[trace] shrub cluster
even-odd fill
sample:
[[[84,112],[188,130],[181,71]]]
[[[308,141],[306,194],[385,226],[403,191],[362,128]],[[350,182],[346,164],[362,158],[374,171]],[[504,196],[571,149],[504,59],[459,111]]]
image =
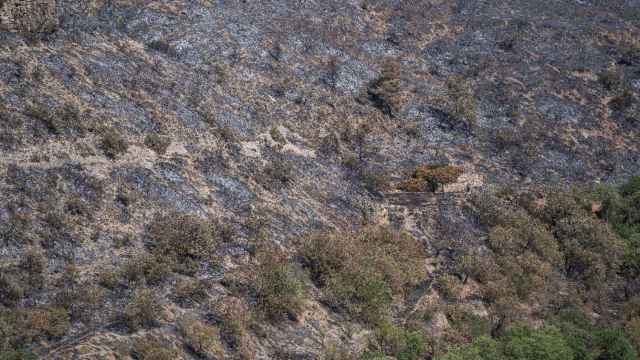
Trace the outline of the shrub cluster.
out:
[[[622,272],[629,278],[634,278],[640,276],[640,177],[633,177],[626,183],[617,189],[609,187],[603,186],[596,190],[596,198],[600,201],[602,208],[598,215],[607,221],[612,228],[624,241],[624,255],[622,267]]]
[[[485,298],[506,311],[518,302],[535,300],[543,304],[556,303],[566,301],[576,304],[582,301],[595,301],[600,307],[607,307],[610,296],[600,296],[611,292],[619,281],[618,273],[623,251],[623,243],[605,224],[594,216],[584,201],[587,194],[575,191],[547,190],[541,199],[524,194],[517,196],[483,194],[473,200],[480,222],[488,227],[487,245],[492,252],[481,254],[468,250],[468,256],[459,258],[459,264],[463,272],[476,278],[483,285]],[[562,287],[580,296],[568,296],[562,301],[557,295],[557,291]],[[569,279],[569,283],[565,283],[563,278]]]
[[[80,119],[80,112],[77,107],[67,104],[57,109],[51,109],[45,104],[37,103],[35,104],[28,104],[26,111],[27,115],[41,122],[46,128],[48,132],[54,135],[74,135],[83,136],[87,130],[82,119]]]
[[[141,288],[135,291],[124,310],[124,321],[129,328],[134,331],[147,327],[152,327],[157,325],[160,319],[162,309],[160,300],[153,290]]]
[[[206,220],[194,215],[173,212],[167,214],[163,214],[155,218],[149,226],[147,232],[151,242],[152,251],[158,262],[172,264],[175,271],[191,275],[197,271],[200,261],[213,261],[213,256],[220,239],[220,233],[221,227],[215,226],[219,223]]]
[[[596,327],[580,316],[569,315],[560,317],[539,328],[533,328],[525,324],[519,323],[511,327],[501,336],[495,339],[484,336],[479,337],[469,344],[454,348],[445,355],[435,358],[441,360],[477,360],[563,360],[608,359],[630,360],[638,358],[636,352],[620,330],[609,327]]]
[[[264,248],[258,255],[260,264],[257,274],[256,285],[258,306],[267,317],[272,320],[276,320],[286,317],[296,319],[302,308],[304,285],[302,274],[294,265],[288,262],[285,256],[274,249]]]
[[[380,323],[389,317],[389,308],[395,295],[401,295],[421,281],[425,274],[423,248],[410,234],[398,232],[390,228],[369,226],[356,233],[321,233],[311,235],[302,240],[300,254],[314,282],[326,292],[328,302],[335,307],[344,311],[356,319],[372,324]]]
[[[59,338],[66,333],[70,325],[70,318],[68,312],[64,309],[59,307],[42,305],[30,308],[12,309],[6,309],[0,306],[0,359],[36,359],[26,348],[35,341]]]
[[[387,359],[387,356],[392,356],[396,359],[401,360],[415,360],[422,359],[427,352],[427,347],[425,335],[421,331],[415,330],[410,330],[393,324],[389,322],[383,322],[376,328],[374,342],[370,345],[373,349],[363,354],[360,359]]]

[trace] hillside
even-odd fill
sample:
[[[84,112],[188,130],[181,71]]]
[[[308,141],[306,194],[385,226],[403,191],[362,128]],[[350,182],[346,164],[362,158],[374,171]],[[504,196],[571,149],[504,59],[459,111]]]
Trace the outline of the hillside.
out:
[[[640,342],[640,1],[353,0],[343,1],[260,0],[150,0],[0,1],[0,359],[433,359],[636,359]]]

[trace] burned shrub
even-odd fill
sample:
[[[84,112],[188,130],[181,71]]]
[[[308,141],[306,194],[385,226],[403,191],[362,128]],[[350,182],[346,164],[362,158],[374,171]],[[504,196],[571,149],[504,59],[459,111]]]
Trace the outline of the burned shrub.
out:
[[[150,41],[147,45],[148,48],[171,56],[175,56],[176,54],[176,49],[165,39],[161,38],[154,40]]]
[[[294,168],[290,161],[283,156],[277,155],[272,161],[264,170],[264,175],[262,182],[269,187],[277,189],[278,188],[285,187],[292,183],[294,179]]]
[[[618,111],[623,111],[627,109],[632,106],[634,102],[634,98],[633,93],[627,89],[618,96],[614,97],[609,103],[609,105],[613,110]]]
[[[113,159],[122,154],[127,152],[129,144],[125,138],[115,130],[111,129],[106,131],[102,136],[101,145],[102,150],[108,158]]]
[[[613,69],[609,69],[600,73],[598,76],[598,80],[605,89],[609,91],[614,91],[619,89],[623,84],[623,80],[620,74]]]
[[[0,301],[4,306],[8,306],[10,307],[14,306],[25,297],[25,287],[20,278],[3,270],[0,274]]]
[[[149,134],[145,137],[144,142],[145,146],[157,153],[159,155],[165,154],[167,150],[171,143],[171,139],[168,137],[153,133],[154,134]]]

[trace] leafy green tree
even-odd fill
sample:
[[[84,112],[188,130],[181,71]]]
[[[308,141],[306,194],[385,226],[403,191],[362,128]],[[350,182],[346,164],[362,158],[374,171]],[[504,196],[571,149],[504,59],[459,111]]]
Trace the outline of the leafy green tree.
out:
[[[539,329],[534,329],[525,325],[516,325],[508,330],[502,340],[504,343],[504,352],[507,358],[517,360],[570,360],[574,359],[574,353],[561,332],[557,327],[550,325],[545,326]]]
[[[634,348],[621,330],[612,328],[608,328],[600,331],[597,335],[597,345],[599,348],[599,353],[596,360],[633,360],[638,359],[638,355]]]
[[[454,348],[445,355],[441,357],[436,358],[436,360],[505,360],[507,359],[502,353],[500,349],[500,344],[495,340],[485,336],[483,336],[478,338],[474,339],[472,343]]]

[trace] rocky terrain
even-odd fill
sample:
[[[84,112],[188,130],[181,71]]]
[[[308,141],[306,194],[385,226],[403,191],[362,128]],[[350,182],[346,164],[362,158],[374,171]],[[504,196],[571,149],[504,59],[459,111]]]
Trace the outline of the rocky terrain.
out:
[[[640,70],[640,0],[531,1],[459,0],[260,0],[162,0],[4,1],[0,5],[0,359],[434,359],[635,359],[640,340],[640,188]],[[562,333],[601,327],[614,329],[584,341],[591,355],[580,353],[575,341],[550,341],[551,354],[517,352],[512,344],[532,331],[539,344]],[[570,310],[585,316],[580,326],[560,319]],[[488,357],[494,345],[502,354]]]

